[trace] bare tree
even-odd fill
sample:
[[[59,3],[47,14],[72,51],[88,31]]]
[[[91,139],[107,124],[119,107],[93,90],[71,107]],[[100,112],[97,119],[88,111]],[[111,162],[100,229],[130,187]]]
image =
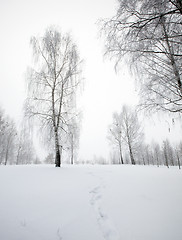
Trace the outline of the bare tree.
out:
[[[138,119],[137,112],[131,108],[127,107],[128,106],[123,106],[121,113],[122,123],[122,134],[124,142],[127,144],[129,150],[130,160],[131,158],[131,163],[134,164],[136,163],[134,157],[134,153],[140,144],[143,140],[143,132],[141,126],[141,125]]]
[[[80,121],[78,122],[76,118],[74,118],[68,126],[68,145],[67,149],[69,150],[70,156],[70,160],[71,164],[75,164],[74,163],[76,160],[78,147],[79,147],[80,128]],[[81,120],[80,117],[78,120]]]
[[[175,148],[175,151],[177,159],[177,164],[180,170],[181,168],[181,163],[180,159],[182,159],[182,142],[178,143],[180,144]]]
[[[118,0],[119,4],[117,14],[111,19],[105,20],[103,24],[103,29],[106,34],[106,51],[109,56],[116,58],[116,64],[120,63],[120,62],[125,56],[133,69],[134,66],[141,81],[141,101],[140,103],[143,108],[166,110],[172,112],[182,112],[182,67],[181,63],[182,59],[182,5],[181,0],[151,0],[146,0],[142,1],[134,0]]]
[[[158,167],[159,167],[160,163],[161,154],[160,145],[157,143],[153,143],[153,150],[155,162]]]
[[[113,123],[109,126],[108,139],[110,142],[118,148],[119,156],[119,160],[120,158],[119,162],[120,164],[124,164],[123,158],[122,151],[123,138],[121,134],[122,128],[122,121],[121,116],[117,113],[115,112],[113,115]]]
[[[172,146],[171,145],[171,144],[167,138],[164,142],[163,140],[163,148],[164,160],[165,164],[168,168],[170,166],[174,166],[178,165],[178,167],[180,163],[179,162],[179,157],[178,159],[179,155],[178,154],[176,155],[174,154],[174,150]]]
[[[143,133],[138,118],[136,111],[126,106],[123,106],[122,110],[119,114],[115,113],[113,116],[113,123],[110,127],[110,140],[114,142],[113,143],[117,144],[120,152],[121,163],[123,163],[122,160],[121,145],[125,144],[127,147],[129,151],[130,159],[132,164],[136,164],[135,157],[134,159],[134,154],[143,139]]]
[[[10,157],[11,157],[11,163],[13,162],[14,156],[15,140],[16,142],[15,138],[17,135],[16,127],[14,122],[11,120],[7,120],[6,124],[5,139],[4,138],[5,142],[5,165],[6,165]]]
[[[153,157],[151,148],[150,144],[142,144],[142,148],[140,149],[142,153],[143,163],[145,163],[144,166],[145,164],[149,165],[153,164]]]
[[[12,164],[14,163],[15,153],[15,144],[17,137],[17,132],[15,124],[13,120],[7,116],[5,115],[4,111],[0,109],[0,164],[3,164],[7,165],[7,163]]]
[[[182,157],[182,141],[180,141],[180,142],[176,149],[177,160],[179,169],[181,169]]]
[[[16,141],[16,165],[23,164],[30,164],[36,162],[37,156],[36,157],[36,152],[34,146],[32,137],[30,131],[26,125],[27,124],[22,123],[21,125],[21,129],[18,133]]]
[[[151,160],[150,151],[150,146],[144,142],[142,141],[143,142],[139,145],[138,150],[136,156],[138,160],[138,163],[145,165],[150,165],[150,161],[151,163],[150,158]]]
[[[164,161],[165,165],[169,168],[169,162],[168,149],[168,141],[166,140],[167,141],[163,141],[163,147]]]
[[[64,127],[68,124],[69,120],[72,118],[75,98],[77,88],[80,83],[81,63],[76,45],[73,42],[69,34],[64,35],[53,27],[49,27],[45,32],[44,36],[41,38],[32,37],[31,42],[36,63],[35,67],[29,71],[29,94],[26,106],[28,115],[36,117],[40,120],[40,124],[44,127],[44,132],[46,132],[50,139],[54,139],[55,155],[55,161],[56,167],[60,167],[61,163],[61,153],[62,147],[60,143],[62,131],[65,131]]]
[[[147,145],[143,143],[142,144],[141,143],[139,147],[138,151],[139,149],[137,156],[141,164],[146,165],[145,150],[145,146]]]

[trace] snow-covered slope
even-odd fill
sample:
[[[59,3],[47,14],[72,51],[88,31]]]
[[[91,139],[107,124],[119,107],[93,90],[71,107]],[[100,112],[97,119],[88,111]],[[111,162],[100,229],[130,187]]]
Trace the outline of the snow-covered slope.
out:
[[[163,168],[140,166],[64,166],[60,169],[49,165],[43,166],[0,166],[0,239],[5,240],[113,240],[182,240],[182,172],[176,168],[167,169]]]

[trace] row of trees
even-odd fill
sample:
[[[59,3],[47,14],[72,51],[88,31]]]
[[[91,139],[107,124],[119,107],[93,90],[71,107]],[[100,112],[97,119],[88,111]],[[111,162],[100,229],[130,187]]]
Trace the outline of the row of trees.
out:
[[[181,142],[177,145],[172,145],[169,141],[168,139],[165,139],[161,145],[158,143],[154,142],[151,144],[141,144],[139,148],[134,153],[135,164],[144,165],[151,165],[162,166],[164,165],[168,167],[171,166],[178,166],[180,170],[182,163],[182,142]],[[111,164],[120,164],[120,155],[118,151],[117,146],[115,145],[112,152],[111,151],[110,159]],[[124,146],[123,149],[124,161],[123,159],[124,164],[131,164],[131,162],[130,157],[126,150]]]
[[[119,164],[130,163],[134,165],[137,164],[149,165],[151,164],[159,166],[159,165],[174,166],[178,165],[180,169],[182,157],[182,142],[179,143],[178,146],[172,147],[168,139],[165,140],[161,146],[157,143],[153,143],[149,145],[144,142],[144,135],[142,127],[142,123],[140,122],[136,111],[128,106],[123,106],[123,107],[120,113],[113,113],[113,123],[109,126],[108,135],[108,139],[113,146],[114,150],[111,155],[111,162]]]
[[[0,110],[0,165],[15,164],[17,165],[22,164],[39,164],[41,163],[54,164],[55,162],[54,154],[52,150],[54,147],[49,141],[49,145],[50,143],[49,149],[53,153],[48,154],[46,158],[40,160],[36,153],[36,149],[34,147],[33,134],[32,129],[29,128],[28,124],[24,119],[21,125],[19,130],[14,121],[8,116],[5,113],[1,108]],[[64,162],[73,164],[77,159],[77,153],[79,142],[79,127],[74,122],[74,125],[69,125],[69,132],[63,136],[62,137],[62,153],[64,157]]]
[[[62,154],[73,163],[76,159],[79,142],[81,114],[77,109],[76,102],[77,94],[79,87],[81,84],[81,69],[82,61],[79,56],[78,50],[76,45],[69,34],[63,34],[53,26],[47,29],[42,37],[32,37],[30,43],[32,47],[34,63],[32,68],[28,68],[27,75],[28,95],[25,104],[25,119],[28,119],[31,127],[36,125],[36,131],[40,132],[42,142],[46,145],[47,149],[50,153],[46,162],[52,162],[52,154],[55,158],[56,167],[61,167],[61,160]],[[11,157],[11,163],[31,163],[34,151],[32,148],[33,144],[30,140],[30,134],[25,126],[18,134],[14,122],[2,117],[0,119],[0,159],[1,163],[7,164]]]
[[[111,142],[117,146],[118,146],[119,151],[120,161],[118,161],[122,164],[124,163],[123,156],[123,145],[125,145],[128,149],[132,165],[133,164],[135,164],[134,153],[134,151],[138,148],[140,144],[143,140],[143,132],[141,128],[141,124],[139,122],[136,111],[134,111],[128,107],[127,106],[123,106],[121,113],[114,113],[113,116],[113,122],[109,127],[109,133],[108,138]]]
[[[19,132],[14,122],[11,118],[6,115],[2,109],[0,109],[0,164],[25,164],[38,163],[40,162],[37,156],[36,156],[32,141],[31,136],[26,127],[21,126],[21,130]]]
[[[115,16],[110,19],[105,19],[101,21],[101,28],[105,38],[106,55],[116,60],[116,68],[120,66],[123,60],[127,62],[134,74],[137,83],[140,88],[140,109],[156,111],[160,110],[172,113],[182,113],[182,33],[182,0],[118,0],[118,8]],[[151,164],[179,165],[182,157],[181,143],[176,147],[172,147],[167,139],[160,147],[159,144],[147,145],[143,144],[143,140],[141,128],[136,113],[131,111],[123,106],[122,112],[113,114],[113,123],[109,128],[109,139],[117,148],[117,153],[113,153],[112,157],[114,162],[117,161],[119,155],[119,162],[123,164],[123,151],[125,152],[126,162],[136,163]],[[127,146],[128,152],[126,151]]]

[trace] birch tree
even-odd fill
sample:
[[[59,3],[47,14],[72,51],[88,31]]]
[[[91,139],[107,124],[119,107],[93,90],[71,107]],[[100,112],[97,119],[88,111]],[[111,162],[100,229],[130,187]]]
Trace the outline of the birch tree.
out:
[[[54,140],[55,160],[56,167],[60,167],[61,163],[61,147],[60,143],[61,139],[61,133],[66,125],[72,117],[76,92],[77,89],[80,83],[81,63],[77,48],[69,34],[63,34],[52,26],[45,31],[44,37],[31,37],[31,45],[33,49],[33,54],[35,61],[35,67],[29,70],[29,92],[26,107],[27,112],[29,116],[37,117],[37,118],[49,137]]]
[[[120,157],[121,163],[123,163],[123,159],[121,150],[121,146],[126,146],[128,150],[131,162],[132,165],[136,164],[136,161],[134,155],[138,147],[143,139],[143,134],[142,130],[136,111],[129,107],[124,105],[120,113],[115,113],[113,116],[113,124],[110,126],[111,140],[113,143],[117,144],[120,153]]]
[[[139,77],[141,90],[140,104],[142,108],[161,110],[172,112],[182,112],[182,67],[181,63],[182,59],[182,4],[181,0],[146,0],[142,1],[138,0],[118,0],[118,10],[115,16],[111,19],[106,19],[103,23],[103,29],[106,36],[106,52],[110,57],[114,57],[118,65],[123,59],[127,59],[127,61],[135,72],[135,76]]]
[[[122,133],[123,139],[128,147],[130,157],[132,165],[133,164],[137,163],[136,162],[134,158],[134,153],[137,148],[140,144],[140,143],[143,139],[143,134],[140,122],[139,123],[138,117],[136,111],[133,110],[126,106],[123,106],[121,113],[122,123]]]
[[[160,145],[157,143],[153,143],[152,146],[153,144],[152,148],[153,146],[153,151],[156,165],[159,167],[159,166],[161,163],[160,164],[161,154]]]
[[[17,133],[16,127],[14,121],[7,118],[6,126],[5,131],[4,145],[5,147],[5,159],[4,161],[6,166],[9,160],[10,163],[12,163],[14,162],[14,156],[15,144]]]
[[[68,147],[67,147],[69,151],[70,159],[70,163],[73,164],[75,163],[73,162],[76,162],[78,147],[79,149],[79,145],[80,129],[80,124],[81,118],[79,118],[79,122],[75,120],[74,118],[68,126]]]
[[[6,115],[2,109],[0,109],[0,164],[5,164],[5,165],[14,163],[15,151],[15,145],[17,137],[17,130],[14,121]]]
[[[32,137],[30,133],[30,131],[26,125],[24,126],[23,127],[23,122],[21,125],[21,129],[18,133],[16,144],[16,165],[21,164],[30,164],[35,162],[36,158],[37,158],[36,153],[33,142]]]
[[[108,139],[111,143],[117,147],[119,154],[119,162],[120,164],[124,164],[122,148],[123,142],[123,138],[121,134],[122,128],[122,120],[121,116],[117,113],[115,112],[113,115],[113,122],[109,127],[108,135]]]

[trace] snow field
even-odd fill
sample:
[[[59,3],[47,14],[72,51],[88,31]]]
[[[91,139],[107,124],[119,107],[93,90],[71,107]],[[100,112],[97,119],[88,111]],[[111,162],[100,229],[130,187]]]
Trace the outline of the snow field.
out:
[[[38,166],[0,166],[0,239],[3,240],[116,240],[182,240],[182,172],[175,168],[162,168],[142,166],[69,166],[65,165],[60,169],[50,165],[42,165]]]

